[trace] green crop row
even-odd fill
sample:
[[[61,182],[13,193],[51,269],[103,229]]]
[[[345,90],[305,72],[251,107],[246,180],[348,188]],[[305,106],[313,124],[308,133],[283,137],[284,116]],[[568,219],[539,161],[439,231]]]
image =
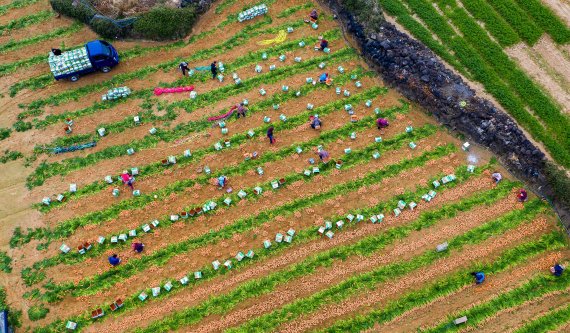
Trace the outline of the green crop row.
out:
[[[5,273],[10,273],[12,270],[11,264],[12,260],[10,256],[5,252],[4,251],[0,251],[0,271],[7,272]]]
[[[407,142],[423,139],[433,134],[437,131],[436,127],[430,125],[415,130],[413,134],[404,133],[398,135],[391,139],[383,141],[383,144],[372,144],[363,149],[351,153],[351,158],[346,161],[343,165],[343,169],[348,169],[370,160],[372,154],[381,148],[382,152],[398,149]],[[85,254],[73,253],[44,259],[34,264],[33,267],[38,270],[64,263],[68,265],[75,264],[88,258],[98,256],[107,251],[111,244],[107,243],[99,246]],[[287,187],[288,185],[300,180],[310,181],[313,178],[308,178],[303,174],[294,172],[278,177],[285,180],[285,184],[280,187]],[[229,198],[234,202],[242,200],[254,200],[255,196],[250,196],[243,199],[238,199],[237,193],[223,197],[213,198],[205,203],[212,201],[216,203],[218,207],[225,207],[224,199]],[[325,175],[331,172],[335,167],[333,163],[319,165],[321,175]],[[161,228],[168,227],[173,224],[167,215],[159,219]],[[260,187],[265,191],[272,189],[270,180],[265,183],[255,185]],[[254,186],[242,189],[247,193],[253,193]],[[188,211],[200,205],[193,205],[193,207],[185,207],[183,211]],[[395,114],[396,110],[393,110],[386,115],[391,117]],[[128,242],[121,246],[115,246],[115,248],[128,247]],[[115,232],[114,234],[126,233],[130,230],[125,230],[120,232]],[[109,238],[113,235],[104,235]],[[193,220],[189,216],[188,220]],[[139,238],[145,235],[144,234],[138,237]],[[29,271],[30,275],[33,272]]]
[[[478,244],[483,241],[517,227],[523,221],[536,215],[544,206],[540,201],[534,201],[520,211],[510,212],[497,219],[483,224],[471,230],[448,241],[449,247],[447,251],[443,252],[428,250],[412,259],[378,267],[373,270],[347,279],[336,285],[305,298],[299,299],[276,310],[253,319],[236,328],[227,330],[227,332],[249,332],[253,330],[270,331],[280,325],[316,311],[326,304],[339,303],[348,298],[367,289],[376,289],[380,283],[395,279],[406,275],[413,271],[433,264],[438,260],[449,255],[453,252],[462,250],[464,246]],[[242,294],[255,294],[254,290]]]
[[[533,21],[524,10],[517,5],[515,1],[509,0],[485,0],[489,5],[493,6],[500,16],[503,17],[518,34],[527,44],[533,46],[540,38],[544,31],[537,25]]]
[[[257,297],[270,293],[279,285],[316,272],[319,268],[331,266],[334,262],[356,256],[372,256],[397,240],[404,239],[412,232],[422,230],[432,226],[443,219],[455,217],[459,212],[465,212],[478,205],[491,204],[508,194],[509,189],[513,183],[502,188],[484,192],[463,200],[458,203],[446,205],[440,209],[423,213],[413,222],[407,225],[391,228],[381,234],[377,234],[366,237],[353,244],[344,245],[313,256],[291,266],[284,271],[276,272],[260,279],[250,281],[240,286],[228,294],[213,297],[197,306],[174,313],[163,319],[156,321],[144,329],[137,330],[137,332],[143,332],[170,330],[194,324],[209,315],[223,315],[231,310],[236,305],[250,298]],[[384,204],[374,207],[353,212],[365,215],[388,207]],[[254,331],[253,327],[260,327],[264,331],[269,331],[275,327],[257,326],[252,320],[241,328],[246,331],[250,329]],[[316,228],[314,226],[303,235],[312,239],[317,238]],[[317,308],[310,306],[304,307],[298,304],[302,314]],[[342,216],[334,216],[330,220],[344,219]],[[355,285],[348,289],[355,291]],[[263,321],[268,318],[260,318],[259,321]],[[482,194],[490,196],[486,197]]]
[[[83,24],[75,22],[69,26],[56,29],[48,33],[24,39],[18,40],[11,40],[6,43],[0,45],[0,53],[7,53],[5,52],[16,50],[29,45],[48,40],[55,38],[65,37],[79,31],[83,28]]]
[[[445,205],[436,210],[422,213],[412,225],[390,229],[389,233],[379,239],[377,235],[373,236],[374,243],[381,247],[397,238],[401,238],[400,228],[410,228],[414,230],[418,230],[429,227],[443,218],[449,218],[455,216],[460,211],[466,211],[477,205],[485,204],[490,205],[508,192],[511,187],[519,184],[508,181],[494,189],[476,194],[472,197],[464,199],[460,202]],[[432,189],[431,180],[427,182],[428,186],[419,186],[414,193],[406,193],[394,197],[373,207],[351,210],[352,215],[360,214],[364,215],[373,214],[395,206],[399,200],[411,201],[420,199],[421,195]],[[242,269],[260,261],[275,257],[290,247],[284,243],[279,246],[268,249],[255,249],[256,256],[250,260],[235,263],[235,269]],[[193,287],[198,284],[228,273],[228,270],[215,270],[209,265],[200,269],[204,276],[203,280],[191,280],[187,286],[177,284],[170,293],[163,293],[158,296],[157,301],[183,290],[179,288]],[[463,168],[456,170],[457,180],[440,189],[440,193],[460,184],[488,167],[488,166],[477,169],[475,173],[466,173]],[[318,238],[314,227],[297,231],[295,238],[295,244],[305,244]],[[124,304],[124,312],[135,309],[144,305],[138,298],[139,291],[132,295]],[[59,332],[65,321],[59,320],[39,329],[35,333]],[[83,328],[91,324],[90,312],[82,315],[67,319],[78,323],[79,327]],[[331,216],[330,220],[342,219],[342,216]],[[353,226],[349,224],[343,228],[350,230]]]
[[[564,22],[544,4],[537,0],[515,0],[515,1],[527,15],[533,18],[536,23],[539,26],[550,35],[555,42],[559,44],[567,44],[570,40],[570,30]]]
[[[490,279],[493,275],[514,267],[520,264],[524,264],[530,259],[546,251],[551,251],[565,247],[566,241],[565,236],[557,231],[544,235],[538,239],[527,242],[505,251],[500,256],[489,263],[477,263],[469,268],[433,283],[419,290],[411,292],[400,298],[387,304],[383,308],[345,320],[340,320],[329,327],[318,332],[359,332],[363,330],[370,329],[376,324],[385,323],[406,312],[429,303],[439,298],[455,292],[473,283],[473,277],[465,272],[484,271]]]
[[[448,7],[444,12],[446,15],[463,34],[466,41],[476,49],[477,49],[490,66],[494,69],[519,97],[524,99],[526,103],[542,121],[555,137],[557,137],[562,146],[570,152],[570,119],[561,113],[558,106],[549,99],[542,91],[503,51],[498,45],[489,38],[486,31],[481,28],[475,21],[470,18],[463,8],[457,7]]]
[[[198,96],[196,99],[189,101],[175,102],[166,107],[167,113],[163,116],[153,116],[163,118],[159,120],[172,120],[176,118],[175,106],[183,106],[189,110],[193,110],[197,108],[206,106],[213,100],[220,100],[250,90],[261,83],[271,84],[283,79],[290,75],[304,72],[322,61],[337,62],[352,58],[356,56],[353,49],[345,48],[333,54],[315,58],[290,66],[277,69],[270,73],[260,75],[244,81],[239,85],[230,85],[219,88]],[[41,185],[49,178],[58,175],[65,175],[71,172],[94,164],[102,160],[125,156],[129,147],[137,151],[155,146],[159,141],[170,141],[169,139],[179,138],[180,131],[176,129],[168,132],[160,131],[155,135],[148,135],[134,143],[112,146],[83,157],[76,157],[53,163],[42,163],[27,177],[27,184],[29,188]],[[121,131],[125,128],[138,126],[133,122],[131,117],[127,117],[122,121],[110,124],[101,125],[109,132]],[[151,114],[152,110],[148,110],[145,117],[154,118]],[[139,114],[145,120],[144,114]]]
[[[463,6],[478,20],[484,23],[486,28],[502,47],[509,47],[519,42],[520,38],[514,29],[488,4],[483,0],[471,0],[469,1],[462,2]]]
[[[184,137],[192,133],[198,133],[211,127],[211,122],[204,120],[200,120],[177,125],[170,136],[160,137],[168,142]],[[280,92],[258,103],[252,104],[248,107],[249,114],[254,114],[262,112],[273,105],[279,103],[284,103],[293,98],[296,98],[294,94]],[[108,187],[108,184],[102,181],[97,181],[79,189],[74,193],[66,192],[62,193],[69,198],[78,198],[98,192]],[[138,179],[145,179],[165,170],[161,162],[156,162],[139,167],[141,175]],[[363,73],[361,68],[356,69],[347,74],[343,74],[335,77],[335,82],[341,84],[348,81],[351,75],[355,74],[360,75],[372,75],[372,72]],[[301,96],[306,96],[314,90],[328,88],[323,85],[303,85],[297,91],[301,92]],[[63,206],[65,202],[53,202],[48,206],[38,204],[34,205],[43,212],[47,212],[56,207]],[[241,142],[245,139],[242,134],[227,137],[232,142]],[[209,153],[217,153],[214,149],[207,148],[194,151],[193,154],[203,157],[201,151],[205,150]],[[258,133],[267,128],[267,124],[261,128],[253,128],[253,130]],[[190,162],[194,162],[196,158],[190,160],[184,159],[180,162],[184,165]],[[226,121],[226,123],[231,123],[237,120],[233,117]],[[382,92],[386,92],[385,88]],[[176,156],[182,158],[184,156]]]
[[[2,15],[6,14],[9,10],[13,9],[22,8],[36,3],[40,0],[12,0],[10,3],[3,5],[0,6],[0,15]]]
[[[228,225],[217,230],[174,244],[170,244],[154,252],[150,255],[131,260],[126,264],[118,266],[113,269],[82,280],[77,283],[70,282],[58,285],[50,283],[45,284],[47,299],[55,299],[50,293],[53,292],[59,297],[69,290],[73,296],[90,295],[107,288],[111,287],[121,280],[127,278],[152,266],[163,265],[175,256],[232,237],[236,234],[250,231],[270,221],[276,216],[289,216],[295,212],[317,204],[346,193],[354,191],[364,186],[368,186],[406,170],[423,165],[430,160],[443,157],[456,150],[455,146],[450,145],[437,148],[413,159],[407,159],[379,170],[366,174],[363,178],[348,183],[338,184],[327,191],[304,198],[296,199],[278,207],[260,212],[256,215],[239,219]]]
[[[566,324],[570,321],[570,304],[569,304],[556,310],[550,311],[539,317],[533,320],[521,327],[514,331],[514,333],[544,333],[552,331]],[[569,274],[566,274],[562,279],[557,279],[553,282],[559,282],[568,284]],[[551,283],[554,281],[550,280],[549,283]],[[559,281],[561,280],[567,280],[565,281]]]
[[[23,155],[21,152],[15,151],[6,150],[2,156],[0,158],[0,163],[3,164],[7,163],[7,162],[16,160],[23,157]]]
[[[544,144],[556,161],[565,166],[570,165],[570,155],[544,128],[533,115],[526,111],[524,100],[513,94],[509,88],[493,70],[464,39],[458,36],[452,37],[447,29],[441,27],[448,24],[431,6],[424,6],[423,2],[413,1],[407,5],[425,22],[428,27],[437,33],[444,43],[453,51],[455,56],[469,71],[474,79],[482,83],[487,91],[492,94],[517,122],[523,126],[533,137]],[[418,24],[412,16],[408,9],[398,2],[392,2],[384,0],[380,0],[383,6],[389,13],[398,17],[399,22],[413,33],[419,32],[415,29]],[[431,37],[420,31],[416,37],[425,42],[424,38]],[[416,25],[407,25],[414,21]]]
[[[33,239],[45,239],[52,240],[67,237],[75,230],[82,226],[94,223],[100,223],[117,217],[121,210],[141,208],[154,200],[154,195],[163,198],[173,193],[179,192],[199,181],[206,182],[210,179],[206,175],[194,180],[188,179],[175,182],[161,189],[151,193],[120,202],[103,211],[95,212],[69,220],[59,225],[55,229],[51,230],[44,228],[30,229],[27,235],[18,235],[16,239],[11,239],[11,245],[16,246],[27,243]],[[295,147],[291,146],[275,152],[267,152],[255,160],[242,162],[235,166],[228,166],[218,171],[219,174],[231,175],[241,174],[253,167],[264,163],[278,160],[295,152]],[[369,128],[373,126],[373,121],[361,121],[357,123],[350,123],[337,130],[325,131],[317,138],[300,144],[304,148],[313,146],[322,142],[329,142],[348,135],[347,131]],[[383,89],[374,87],[364,92],[350,97],[344,100],[340,100],[318,107],[311,111],[324,115],[333,112],[346,103],[356,104],[382,93]],[[302,115],[298,115],[296,119],[275,124],[274,127],[276,131],[286,130],[294,128],[306,121],[309,111],[305,111]],[[193,152],[192,158],[197,159],[216,149],[213,147]],[[232,137],[234,142],[244,142],[250,138],[247,133],[241,133]],[[269,125],[265,125],[261,130],[266,130]],[[182,164],[183,160],[177,164]]]
[[[47,10],[43,10],[36,13],[21,17],[10,21],[6,24],[0,26],[0,35],[8,31],[25,28],[26,27],[35,24],[40,23],[54,17],[53,12]]]
[[[520,305],[526,302],[540,297],[549,292],[565,290],[570,286],[570,274],[565,274],[560,277],[556,277],[549,274],[536,277],[512,290],[501,294],[489,301],[476,305],[469,309],[455,314],[456,316],[451,319],[451,315],[447,318],[451,321],[455,318],[463,316],[468,316],[468,322],[460,328],[474,326],[500,311]],[[455,326],[449,327],[448,320],[426,331],[431,333],[438,332],[443,332],[458,331],[459,327]],[[525,330],[528,332],[538,332],[534,330]],[[532,325],[528,328],[536,326]]]

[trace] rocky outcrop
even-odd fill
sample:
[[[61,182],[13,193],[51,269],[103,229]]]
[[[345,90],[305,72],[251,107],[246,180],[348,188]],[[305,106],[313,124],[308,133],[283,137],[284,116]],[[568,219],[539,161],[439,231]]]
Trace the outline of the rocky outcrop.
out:
[[[357,43],[364,57],[374,69],[378,71],[386,83],[395,87],[407,98],[417,103],[435,116],[441,123],[467,136],[470,140],[487,147],[497,155],[510,171],[526,181],[543,195],[552,195],[553,191],[546,176],[546,161],[544,153],[528,140],[524,133],[508,115],[494,106],[491,102],[478,96],[461,77],[445,66],[430,49],[399,30],[384,19],[376,1],[360,0],[341,1],[337,0],[323,0],[341,22],[346,30]],[[569,208],[558,205],[560,216],[568,216],[565,211]],[[351,5],[354,9],[365,7],[366,10],[356,14],[349,9]]]

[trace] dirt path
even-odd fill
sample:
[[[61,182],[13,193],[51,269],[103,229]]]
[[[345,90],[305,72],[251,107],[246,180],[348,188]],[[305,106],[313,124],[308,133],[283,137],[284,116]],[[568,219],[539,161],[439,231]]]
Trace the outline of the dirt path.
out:
[[[562,111],[567,113],[569,112],[570,98],[570,92],[566,84],[567,80],[561,81],[556,79],[559,75],[558,72],[553,68],[533,49],[522,43],[515,45],[504,50],[511,58],[515,59],[517,63],[524,71],[544,88],[562,107]]]
[[[566,0],[542,0],[542,3],[546,4],[549,7],[562,19],[566,22],[566,24],[570,26],[570,3]]]
[[[475,331],[485,333],[512,332],[525,324],[543,315],[549,311],[566,306],[570,301],[570,289],[561,291],[553,292],[533,300],[507,310],[502,310],[492,317],[487,319],[483,322],[472,328],[461,331],[463,332],[471,332]]]
[[[391,300],[396,300],[399,296],[435,280],[460,269],[465,269],[472,261],[485,260],[489,261],[496,257],[503,251],[541,234],[551,227],[544,218],[539,218],[528,224],[524,224],[497,237],[492,238],[476,246],[466,246],[463,250],[448,257],[437,261],[432,265],[414,272],[400,279],[379,285],[373,290],[369,290],[364,294],[359,294],[339,303],[328,305],[319,309],[319,311],[290,322],[280,327],[280,332],[300,332],[313,328],[317,325],[325,327],[348,315],[363,312],[386,305]]]
[[[419,328],[428,328],[444,320],[450,313],[450,307],[457,309],[463,309],[472,307],[474,305],[486,302],[495,297],[499,293],[503,293],[519,286],[534,275],[542,273],[556,260],[565,256],[559,252],[554,252],[541,255],[526,262],[524,266],[519,266],[493,276],[492,281],[490,278],[483,286],[470,285],[451,294],[437,299],[431,302],[407,312],[386,323],[377,326],[366,332],[408,332],[417,330]]]
[[[412,233],[407,237],[398,240],[393,244],[380,251],[369,256],[349,258],[325,268],[318,269],[315,273],[290,282],[280,286],[271,293],[240,304],[228,314],[221,317],[213,315],[207,318],[196,325],[184,329],[194,332],[217,332],[229,327],[245,322],[251,318],[293,301],[298,298],[318,292],[338,283],[350,277],[369,271],[373,268],[393,263],[397,261],[406,261],[432,248],[437,244],[461,234],[471,229],[503,214],[518,206],[512,197],[495,204],[498,209],[493,212],[482,206],[464,213],[460,213],[457,217],[440,221],[433,227],[420,231]],[[292,329],[286,325],[280,329],[286,332]]]
[[[261,261],[254,266],[237,271],[224,280],[220,278],[216,278],[203,284],[196,288],[184,290],[159,303],[148,302],[152,307],[144,311],[129,312],[122,316],[104,323],[105,327],[114,330],[118,330],[134,322],[141,322],[144,317],[150,321],[158,319],[176,309],[183,307],[194,306],[211,295],[224,293],[234,288],[239,284],[248,280],[262,276],[302,260],[313,253],[318,253],[337,246],[348,244],[375,233],[381,232],[387,228],[408,223],[416,219],[418,215],[414,212],[408,211],[398,218],[388,215],[382,224],[374,224],[368,223],[359,225],[356,229],[350,231],[337,233],[332,240],[323,239],[290,248],[270,259]],[[481,177],[469,181],[447,191],[443,191],[429,203],[418,203],[418,207],[421,211],[432,210],[439,208],[450,200],[460,200],[476,192],[489,188],[490,184],[487,179]],[[101,328],[102,324],[95,324],[86,332],[96,332]]]

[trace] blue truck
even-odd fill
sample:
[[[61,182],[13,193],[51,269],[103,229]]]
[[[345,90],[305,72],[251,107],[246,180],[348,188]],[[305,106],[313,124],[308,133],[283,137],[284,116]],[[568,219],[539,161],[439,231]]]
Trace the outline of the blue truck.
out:
[[[82,47],[61,53],[61,55],[55,55],[51,51],[48,58],[50,69],[56,80],[65,79],[69,79],[73,82],[77,81],[80,76],[99,70],[106,73],[119,63],[119,55],[115,48],[108,42],[101,40],[95,40],[87,43]]]

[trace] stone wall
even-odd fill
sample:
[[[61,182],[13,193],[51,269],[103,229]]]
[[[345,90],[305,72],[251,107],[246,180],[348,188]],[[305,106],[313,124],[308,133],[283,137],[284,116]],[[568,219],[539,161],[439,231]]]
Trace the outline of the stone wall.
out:
[[[543,152],[527,139],[525,135],[510,117],[487,100],[476,96],[475,91],[458,75],[444,65],[431,50],[384,20],[377,1],[363,0],[322,0],[335,14],[345,29],[356,42],[366,60],[382,77],[386,83],[398,89],[404,96],[420,105],[435,116],[443,124],[467,136],[470,140],[489,148],[513,174],[522,179],[541,195],[548,196],[555,200],[555,207],[568,226],[570,222],[568,208],[557,202],[546,176],[546,160]],[[367,9],[356,15],[345,6]]]

